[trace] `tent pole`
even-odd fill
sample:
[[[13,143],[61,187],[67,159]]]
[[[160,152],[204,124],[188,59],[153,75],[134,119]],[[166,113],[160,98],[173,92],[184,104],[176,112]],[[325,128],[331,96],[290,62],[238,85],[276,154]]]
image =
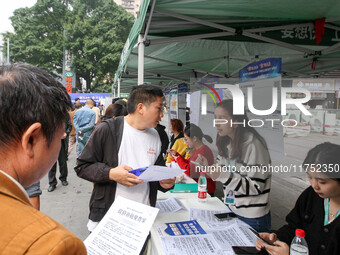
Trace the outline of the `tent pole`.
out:
[[[154,5],[155,7],[156,0],[153,0],[151,8],[149,15],[149,17],[146,27],[144,35],[144,40],[148,39],[147,38],[147,37],[149,30],[153,14],[154,10]]]
[[[147,74],[154,75],[156,77],[160,77],[168,79],[175,80],[181,82],[188,82],[184,80],[182,80],[174,76],[164,75],[160,75],[160,76],[157,74],[150,72],[144,72]]]
[[[140,33],[138,40],[138,85],[142,85],[144,82],[144,48],[145,46],[143,42],[143,37]]]
[[[322,55],[338,51],[340,50],[339,47],[340,49],[340,43],[337,43],[321,51],[321,53]]]
[[[217,37],[230,36],[234,35],[234,33],[228,32],[217,32],[215,33],[211,33],[195,35],[183,36],[176,37],[170,38],[164,38],[151,40],[151,44],[154,45],[160,44],[164,44],[176,42],[182,42],[200,39],[204,39]]]
[[[198,69],[192,66],[186,64],[182,64],[182,67],[185,68],[191,69],[196,71],[197,72],[205,74],[210,73],[208,74],[218,76],[220,77],[224,77],[224,75],[219,74],[210,72],[206,70]],[[175,62],[162,59],[149,56],[145,56],[145,58],[146,58],[158,61],[172,64],[177,65]],[[139,71],[140,73],[139,67],[139,63],[138,66],[138,78],[139,76]],[[140,56],[138,52],[138,54],[138,59]],[[140,84],[139,82],[138,84]],[[143,55],[144,57],[144,54]]]
[[[227,41],[227,74],[229,77],[230,73],[230,58],[229,53],[230,55],[229,45],[229,41]]]
[[[121,78],[118,79],[117,93],[117,97],[120,97],[120,92],[121,86],[120,88],[121,84]]]
[[[223,57],[219,57],[213,58],[205,59],[194,61],[182,63],[185,64],[193,64],[205,62],[213,61],[221,59],[221,60],[226,59],[227,56],[221,56]],[[149,69],[149,70],[153,70],[165,68],[175,66],[177,66],[177,63],[173,62],[168,61],[170,62],[168,63],[174,63],[168,66],[162,66],[158,68]],[[132,52],[131,51],[131,55],[133,55],[137,56],[139,54]],[[145,58],[147,58],[150,56],[146,55]],[[166,62],[166,60],[163,61]]]
[[[332,29],[336,31],[340,31],[340,27],[338,26],[333,25],[325,23],[324,27],[327,28]]]
[[[222,25],[192,17],[171,12],[163,10],[155,9],[155,13],[156,12],[180,19],[207,26],[215,28],[220,29],[223,31],[234,33],[236,32],[236,29],[234,28]],[[246,30],[243,30],[242,35],[248,37],[262,41],[267,42],[286,48],[301,52],[308,54],[315,54],[315,51],[310,49],[291,44],[281,41],[251,33]]]
[[[215,71],[218,67],[225,63],[225,60],[224,59],[222,60],[215,66],[214,65],[214,69],[213,67],[209,72],[209,73],[205,74],[202,78],[201,76],[201,79],[207,77],[208,76],[211,71]]]

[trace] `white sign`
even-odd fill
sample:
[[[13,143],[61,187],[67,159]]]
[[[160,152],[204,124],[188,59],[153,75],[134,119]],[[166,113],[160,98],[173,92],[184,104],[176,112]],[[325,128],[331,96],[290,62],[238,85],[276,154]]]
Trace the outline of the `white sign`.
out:
[[[335,80],[335,89],[336,91],[340,91],[340,80]]]
[[[334,92],[335,88],[335,80],[325,79],[294,79],[292,84],[294,84],[292,86],[296,88],[302,88],[307,89],[310,91],[325,91]]]

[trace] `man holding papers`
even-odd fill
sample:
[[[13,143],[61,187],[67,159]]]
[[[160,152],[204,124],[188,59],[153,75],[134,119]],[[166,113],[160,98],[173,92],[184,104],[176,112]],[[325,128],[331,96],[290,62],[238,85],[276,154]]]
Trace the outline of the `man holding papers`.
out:
[[[78,176],[94,183],[94,187],[90,202],[90,211],[88,229],[92,231],[108,210],[118,195],[148,205],[155,206],[157,195],[157,190],[162,190],[164,191],[173,187],[176,178],[161,181],[149,182],[144,182],[128,170],[154,165],[161,152],[161,142],[158,133],[154,128],[160,121],[163,116],[163,93],[160,88],[150,85],[141,85],[132,89],[128,101],[128,115],[124,117],[120,117],[108,120],[100,124],[93,133],[77,161],[76,171]]]

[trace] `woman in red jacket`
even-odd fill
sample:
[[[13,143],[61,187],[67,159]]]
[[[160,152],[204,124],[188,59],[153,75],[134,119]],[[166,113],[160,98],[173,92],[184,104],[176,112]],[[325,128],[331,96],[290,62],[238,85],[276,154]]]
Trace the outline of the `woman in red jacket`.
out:
[[[184,133],[184,137],[183,139],[189,149],[192,149],[190,159],[186,159],[179,154],[174,150],[169,150],[173,157],[176,161],[181,169],[186,169],[186,174],[191,177],[197,182],[198,181],[199,173],[195,168],[195,164],[191,163],[191,161],[196,161],[199,154],[207,158],[210,165],[214,164],[214,158],[213,153],[209,147],[202,142],[203,138],[210,143],[212,143],[212,139],[209,135],[204,135],[202,131],[199,127],[194,124],[190,124],[185,128]],[[209,195],[213,196],[216,189],[216,182],[211,179],[207,177],[207,188]]]

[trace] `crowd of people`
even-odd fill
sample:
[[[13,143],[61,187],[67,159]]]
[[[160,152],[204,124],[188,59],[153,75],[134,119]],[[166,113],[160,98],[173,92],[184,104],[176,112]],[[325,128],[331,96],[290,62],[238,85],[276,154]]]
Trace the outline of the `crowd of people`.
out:
[[[163,90],[154,85],[142,85],[132,88],[128,99],[117,99],[104,110],[91,99],[87,99],[84,106],[76,99],[73,105],[63,85],[42,69],[26,64],[18,63],[0,67],[0,216],[0,229],[3,233],[0,238],[0,251],[4,254],[86,254],[86,250],[81,240],[59,224],[39,211],[40,179],[48,172],[49,186],[48,191],[53,192],[57,185],[56,170],[59,162],[60,179],[62,186],[67,186],[67,159],[76,144],[77,160],[74,170],[79,177],[94,184],[90,200],[90,212],[87,227],[92,233],[118,195],[151,206],[155,206],[158,190],[165,192],[174,187],[175,178],[153,182],[144,182],[128,171],[144,166],[159,165],[186,169],[185,174],[197,181],[200,171],[205,171],[208,176],[207,190],[211,197],[215,195],[217,181],[223,183],[224,195],[223,202],[241,220],[259,232],[268,243],[258,240],[255,247],[259,250],[264,249],[270,254],[289,254],[289,245],[294,236],[295,229],[305,229],[310,254],[340,254],[340,244],[340,181],[338,173],[326,166],[340,166],[340,146],[329,142],[320,144],[309,151],[303,163],[311,185],[298,198],[295,206],[287,216],[287,225],[272,231],[269,198],[271,187],[271,173],[263,169],[272,163],[266,141],[252,126],[244,125],[216,124],[216,157],[211,148],[214,139],[203,132],[200,127],[192,123],[184,123],[178,119],[170,119],[170,130],[172,134],[169,140],[165,127],[160,124],[163,114]],[[215,119],[223,119],[230,123],[248,123],[247,115],[233,115],[233,100],[225,100],[215,107]],[[323,172],[315,171],[315,165],[321,165]],[[246,167],[251,167],[252,171],[242,171]],[[215,171],[223,168],[229,171]]]

